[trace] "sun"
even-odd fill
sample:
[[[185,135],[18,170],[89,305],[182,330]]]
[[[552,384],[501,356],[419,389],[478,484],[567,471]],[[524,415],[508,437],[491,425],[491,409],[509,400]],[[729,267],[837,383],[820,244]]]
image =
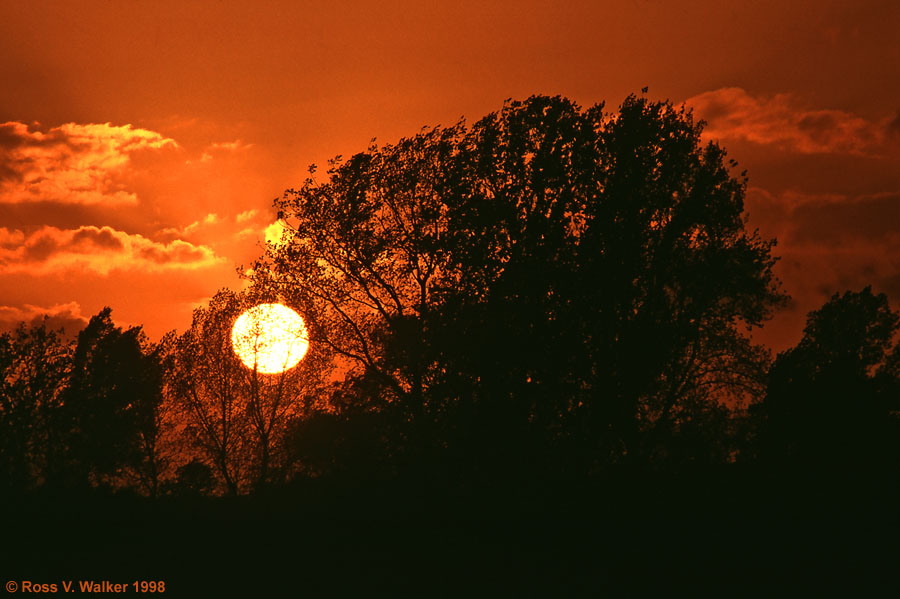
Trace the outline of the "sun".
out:
[[[247,310],[238,317],[232,329],[231,338],[234,351],[246,366],[261,373],[272,374],[282,372],[295,366],[305,355],[309,346],[308,334],[303,320],[298,313],[286,306],[276,303],[258,304]]]

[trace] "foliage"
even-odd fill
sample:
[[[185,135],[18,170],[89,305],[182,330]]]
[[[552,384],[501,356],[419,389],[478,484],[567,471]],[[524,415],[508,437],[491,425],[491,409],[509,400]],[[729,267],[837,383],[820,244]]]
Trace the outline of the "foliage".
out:
[[[164,342],[155,345],[148,342],[140,326],[124,330],[113,325],[110,308],[105,308],[92,318],[75,340],[64,337],[61,332],[47,329],[47,321],[29,326],[21,323],[13,332],[0,335],[0,400],[4,442],[5,478],[14,488],[25,489],[47,485],[64,488],[137,484],[145,494],[153,495],[157,492],[164,463],[159,444],[163,413],[161,348]]]
[[[286,467],[288,461],[283,453],[282,441],[291,421],[308,411],[320,380],[327,375],[326,358],[320,350],[313,349],[298,366],[280,373],[268,375],[249,369],[238,359],[231,346],[232,327],[237,318],[245,309],[262,301],[262,295],[221,290],[210,301],[208,306],[195,310],[191,328],[176,340],[168,390],[179,406],[187,432],[202,455],[214,468],[224,489],[230,494],[238,494],[253,485],[259,486],[287,473],[278,469]]]
[[[150,492],[155,492],[157,481],[152,473],[157,467],[156,463],[144,464],[146,459],[153,461],[159,408],[162,401],[160,366],[141,327],[121,328],[114,325],[110,310],[107,306],[92,318],[78,336],[73,355],[71,376],[64,394],[60,414],[65,424],[60,430],[66,450],[65,471],[58,474],[70,484],[112,484],[128,470],[143,473]]]
[[[742,217],[744,182],[732,176],[723,149],[700,141],[701,128],[686,111],[632,96],[612,115],[599,105],[584,110],[564,98],[535,97],[510,103],[471,126],[437,127],[331,164],[326,182],[311,176],[299,190],[289,190],[275,203],[290,232],[254,266],[254,280],[307,308],[313,343],[324,344],[347,362],[347,384],[364,378],[376,386],[366,400],[397,407],[411,426],[404,442],[463,448],[471,441],[481,454],[489,442],[502,454],[510,444],[574,442],[602,461],[649,454],[645,442],[670,435],[697,412],[691,406],[759,393],[768,355],[741,335],[738,326],[760,326],[784,298],[772,273],[772,243],[745,229]]]
[[[900,344],[892,345],[900,328],[900,313],[892,310],[885,294],[873,294],[869,286],[860,291],[834,295],[819,309],[809,314],[803,337],[795,347],[779,354],[770,372],[766,400],[759,408],[763,421],[760,440],[763,457],[771,460],[859,467],[898,460],[900,447],[897,442],[900,410],[900,372],[897,368]]]
[[[46,319],[39,324],[28,327],[22,322],[13,332],[0,335],[0,438],[0,477],[0,483],[14,488],[23,489],[35,486],[49,474],[57,471],[64,452],[60,446],[58,437],[59,415],[62,397],[70,373],[72,352],[70,345],[58,331],[48,330]]]

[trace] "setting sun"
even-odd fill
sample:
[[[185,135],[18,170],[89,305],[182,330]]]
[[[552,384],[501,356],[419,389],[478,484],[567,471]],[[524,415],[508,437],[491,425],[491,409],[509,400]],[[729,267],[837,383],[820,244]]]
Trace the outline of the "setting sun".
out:
[[[244,312],[236,321],[232,329],[231,339],[234,351],[247,367],[268,374],[278,373],[294,367],[304,356],[308,348],[308,334],[303,320],[297,312],[281,304],[260,304]]]

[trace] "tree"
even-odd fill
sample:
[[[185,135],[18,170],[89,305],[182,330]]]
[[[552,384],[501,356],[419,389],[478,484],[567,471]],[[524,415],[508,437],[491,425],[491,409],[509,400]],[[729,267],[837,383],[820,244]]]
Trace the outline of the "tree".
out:
[[[64,423],[62,430],[63,437],[57,441],[66,451],[64,470],[56,472],[58,479],[66,484],[118,486],[133,476],[143,482],[145,492],[156,494],[159,467],[156,450],[162,395],[159,356],[139,326],[122,329],[113,323],[110,308],[106,307],[93,317],[79,334],[72,359],[72,371],[63,395],[60,416]]]
[[[399,405],[411,427],[406,442],[438,446],[471,444],[484,457],[486,443],[504,460],[519,454],[520,444],[571,442],[605,461],[646,454],[696,413],[695,404],[758,393],[767,355],[740,334],[739,326],[759,326],[784,298],[772,273],[772,243],[745,229],[742,211],[745,183],[732,175],[723,150],[714,144],[702,145],[690,112],[632,96],[612,115],[598,105],[583,110],[567,99],[537,96],[511,103],[468,128],[465,124],[425,129],[417,135],[331,163],[325,183],[312,176],[275,203],[289,231],[254,267],[255,279],[307,309],[312,342],[324,344],[345,360],[348,385],[364,379],[382,407]]]
[[[819,309],[809,314],[802,339],[795,347],[780,353],[771,368],[765,400],[758,409],[763,419],[760,441],[763,457],[772,460],[824,465],[829,467],[871,464],[897,459],[898,411],[900,407],[900,343],[891,348],[900,325],[900,313],[892,311],[885,294],[873,294],[869,286],[858,292],[836,293]]]
[[[58,443],[60,435],[59,411],[62,404],[62,392],[70,375],[72,352],[71,344],[59,332],[48,329],[45,318],[41,323],[27,326],[22,322],[13,332],[0,335],[0,454],[4,482],[7,486],[22,490],[38,486],[59,469],[62,456]]]
[[[694,124],[688,111],[630,96],[615,115],[604,114],[600,105],[583,112],[564,100],[540,98],[514,104],[474,125],[472,148],[461,171],[471,174],[475,191],[455,214],[454,246],[465,248],[458,263],[468,265],[460,279],[475,280],[487,291],[474,330],[480,331],[471,369],[485,363],[497,395],[514,389],[531,404],[527,412],[548,427],[590,423],[582,439],[599,439],[614,456],[652,451],[663,437],[698,413],[693,407],[732,395],[732,399],[761,393],[767,354],[739,334],[738,325],[759,326],[783,300],[772,272],[771,243],[744,229],[743,212],[744,182],[731,176],[724,152],[714,144],[700,144],[701,124]],[[481,281],[477,270],[493,275]]]
[[[248,475],[248,455],[247,425],[241,400],[247,396],[241,387],[244,383],[242,368],[230,349],[231,325],[242,309],[235,293],[220,291],[211,299],[208,307],[195,310],[191,328],[178,338],[176,348],[177,355],[170,381],[170,390],[181,409],[187,423],[187,431],[203,453],[211,462],[229,494],[236,495]]]
[[[180,496],[198,496],[207,495],[213,491],[215,487],[215,479],[211,468],[198,459],[195,459],[179,467],[176,472],[176,476],[175,480],[167,483],[168,490],[173,493]]]
[[[211,299],[207,307],[195,309],[192,327],[175,341],[174,359],[169,381],[169,392],[181,409],[189,434],[203,455],[213,466],[228,494],[237,495],[250,485],[261,486],[286,473],[280,470],[289,462],[283,453],[282,441],[292,421],[308,410],[315,397],[317,386],[327,373],[325,354],[313,346],[299,366],[273,374],[265,374],[243,364],[232,349],[232,328],[238,316],[249,307],[275,298],[252,290],[244,293],[222,290]]]
[[[155,498],[159,495],[163,478],[177,451],[177,443],[172,442],[177,425],[174,407],[165,393],[165,382],[174,357],[175,332],[168,332],[156,344],[150,343],[144,348],[144,379],[148,392],[137,413],[136,422],[139,459],[133,469],[138,485],[150,496]]]

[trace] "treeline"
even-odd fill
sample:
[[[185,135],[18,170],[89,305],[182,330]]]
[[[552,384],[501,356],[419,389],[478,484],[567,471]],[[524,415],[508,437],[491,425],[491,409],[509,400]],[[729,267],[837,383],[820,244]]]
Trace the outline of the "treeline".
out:
[[[748,404],[730,404],[712,396],[706,405],[685,407],[663,432],[657,426],[637,433],[646,453],[613,457],[590,452],[601,432],[546,431],[498,413],[489,421],[452,414],[431,419],[426,432],[412,422],[401,404],[377,407],[366,389],[345,380],[327,382],[313,364],[322,357],[312,354],[294,370],[275,375],[254,375],[230,351],[230,325],[250,299],[228,291],[219,292],[208,308],[198,311],[192,328],[181,336],[168,335],[156,343],[149,342],[139,327],[124,329],[113,325],[108,307],[95,316],[74,340],[37,322],[0,335],[0,366],[2,374],[2,484],[7,491],[129,489],[146,496],[238,494],[309,478],[389,479],[410,474],[472,482],[506,479],[511,476],[589,476],[621,465],[679,470],[686,466],[742,463],[777,469],[788,467],[837,470],[896,467],[900,458],[900,349],[890,346],[900,318],[884,297],[865,290],[837,295],[811,315],[800,344],[778,355],[765,374],[762,395]]]
[[[114,325],[109,307],[100,311],[74,339],[47,327],[46,322],[22,323],[12,332],[0,335],[0,372],[2,376],[2,458],[4,487],[15,490],[32,490],[42,487],[53,490],[132,489],[144,495],[244,493],[267,482],[282,481],[294,471],[284,457],[286,433],[301,419],[308,417],[321,400],[317,354],[313,351],[304,365],[279,375],[263,375],[247,370],[231,350],[231,326],[250,299],[223,290],[204,308],[196,311],[192,328],[179,336],[172,332],[153,344],[139,326],[125,329]]]
[[[221,291],[194,316],[190,330],[150,343],[139,327],[118,328],[105,308],[74,339],[68,339],[38,323],[0,336],[3,483],[8,489],[65,488],[133,489],[142,494],[241,494],[304,481],[431,478],[472,483],[522,478],[561,477],[586,480],[615,468],[662,469],[747,463],[764,467],[851,468],[898,464],[900,392],[900,314],[870,288],[836,295],[810,315],[801,342],[774,358],[749,335],[788,300],[772,271],[774,243],[747,229],[743,205],[746,179],[716,143],[701,144],[702,125],[683,109],[632,95],[613,113],[599,105],[584,109],[563,98],[533,97],[504,107],[475,123],[425,129],[412,137],[331,162],[324,181],[311,177],[275,203],[286,234],[254,264],[246,292]],[[280,301],[302,313],[310,333],[310,352],[297,368],[267,376],[244,367],[230,347],[231,325],[243,310],[262,301]]]

